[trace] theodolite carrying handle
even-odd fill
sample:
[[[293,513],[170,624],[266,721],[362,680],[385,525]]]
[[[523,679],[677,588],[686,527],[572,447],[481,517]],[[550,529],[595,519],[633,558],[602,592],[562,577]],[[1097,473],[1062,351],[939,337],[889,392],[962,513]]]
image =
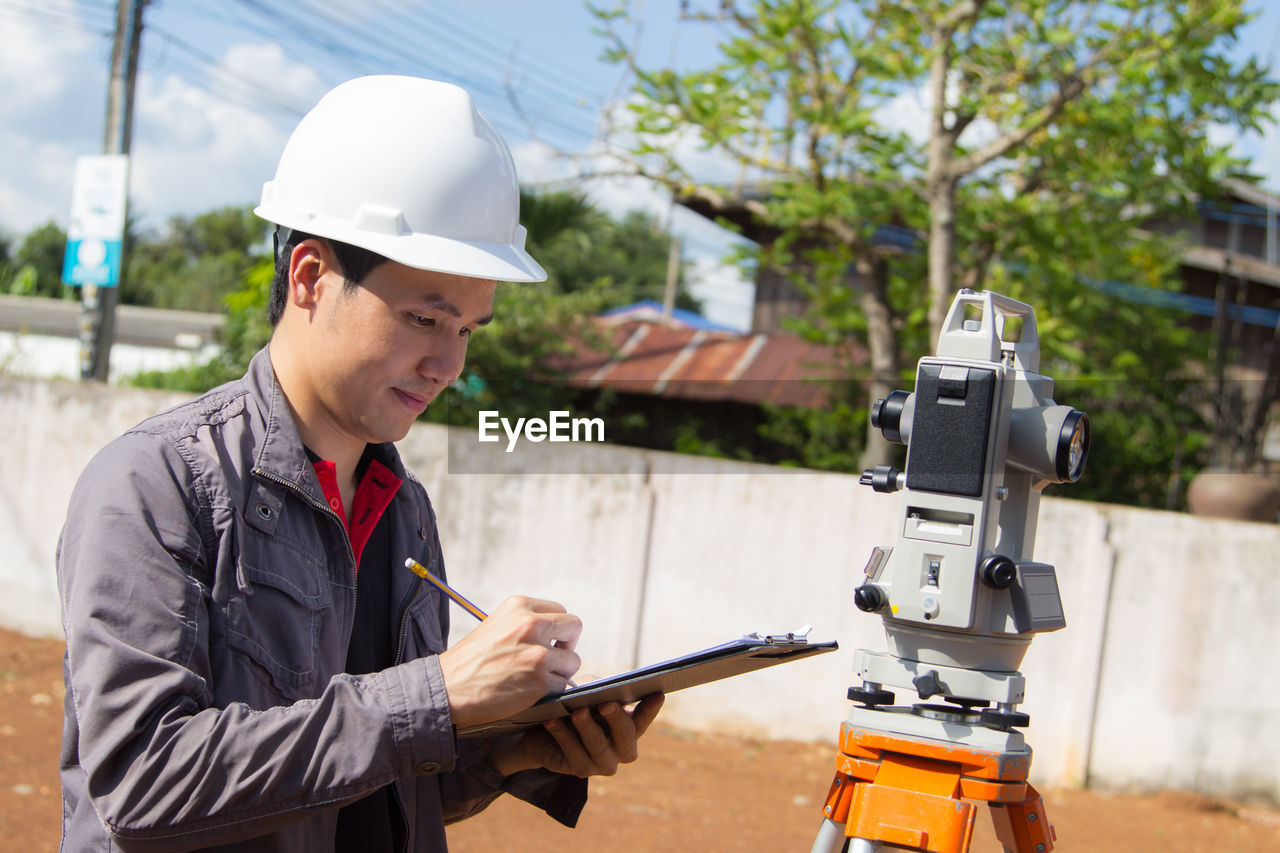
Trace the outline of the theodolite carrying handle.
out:
[[[937,349],[937,357],[973,359],[977,361],[1002,362],[1002,353],[1012,353],[1017,368],[1034,374],[1039,369],[1039,345],[1034,310],[1031,306],[1005,296],[987,291],[980,292],[966,289],[958,293],[949,310],[940,334]],[[980,309],[982,315],[976,320],[969,316],[971,307]],[[1016,332],[1011,319],[1019,320],[1021,326]]]

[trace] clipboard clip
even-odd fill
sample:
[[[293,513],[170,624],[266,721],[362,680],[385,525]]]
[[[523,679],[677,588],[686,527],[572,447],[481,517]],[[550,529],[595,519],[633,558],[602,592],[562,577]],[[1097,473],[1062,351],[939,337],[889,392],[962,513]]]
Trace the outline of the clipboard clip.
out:
[[[807,636],[813,629],[813,625],[806,625],[799,629],[782,634],[762,634],[754,632],[744,635],[744,639],[752,640],[772,644],[778,643],[801,644],[807,643]]]

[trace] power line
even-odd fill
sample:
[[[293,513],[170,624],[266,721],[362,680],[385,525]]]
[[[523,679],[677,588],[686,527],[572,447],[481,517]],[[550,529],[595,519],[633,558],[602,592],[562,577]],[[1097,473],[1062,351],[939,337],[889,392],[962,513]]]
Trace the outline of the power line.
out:
[[[95,29],[87,25],[74,14],[53,9],[37,6],[29,6],[11,0],[0,8],[0,14],[16,15],[21,19],[27,21],[36,21],[103,37],[109,38],[113,36],[114,30]]]
[[[224,62],[208,54],[186,41],[159,27],[149,25],[148,32],[182,51],[170,57],[182,60],[197,60],[205,67],[225,80],[243,87],[243,94],[237,93],[239,102],[250,106],[255,105],[286,115],[295,120],[300,119],[310,107],[310,103],[303,106],[272,96],[270,90],[262,86],[260,81],[235,71]],[[226,88],[219,92],[214,90],[213,94],[232,95]]]
[[[322,48],[335,55],[365,63],[371,63],[379,70],[385,70],[388,57],[406,63],[410,69],[425,71],[432,76],[454,81],[474,91],[500,98],[505,97],[505,88],[499,83],[487,80],[424,60],[422,53],[411,50],[402,40],[391,37],[351,18],[326,9],[318,9],[319,14],[339,27],[341,31],[364,41],[382,52],[377,54],[352,46],[348,41],[336,41],[312,24],[311,20],[297,14],[290,8],[263,0],[238,0],[242,4],[265,16],[277,25],[288,24],[282,27],[292,38],[301,32]],[[544,118],[545,123],[575,136],[593,134],[580,126],[572,126],[557,118]],[[411,25],[397,28],[400,33],[421,32],[422,25]],[[432,53],[438,53],[438,47],[432,44]]]
[[[419,73],[454,81],[478,93],[491,96],[494,103],[505,104],[506,87],[496,81],[425,60],[423,55],[440,56],[457,50],[450,39],[430,43],[409,41],[405,35],[424,32],[424,24],[416,19],[395,18],[397,37],[390,37],[374,26],[325,8],[316,8],[317,15],[303,15],[292,8],[263,0],[239,0],[238,6],[256,19],[253,23],[238,15],[231,15],[225,6],[214,11],[202,5],[194,4],[187,9],[198,15],[251,32],[261,37],[292,44],[302,41],[309,48],[318,48],[362,73],[387,73],[399,65],[405,67],[405,73]],[[539,95],[536,104],[541,124],[577,138],[594,136],[594,120],[574,124],[563,108],[544,106]],[[502,110],[490,105],[486,112],[505,134],[521,134],[520,121],[504,118]],[[591,111],[581,100],[566,97],[564,102],[580,110]],[[325,22],[334,24],[334,31],[344,35],[340,38],[331,34]],[[542,115],[543,109],[555,109],[554,116]],[[362,48],[361,44],[371,45],[374,49]]]
[[[451,21],[449,16],[432,14],[424,8],[420,14],[412,15],[400,8],[400,15],[411,25],[405,28],[409,33],[434,30],[444,35],[438,45],[447,49],[452,47],[456,40],[468,47],[461,52],[464,61],[473,62],[476,55],[491,54],[499,56],[509,53],[506,48],[474,30]],[[536,63],[521,70],[531,77],[541,76],[539,97],[550,97],[562,104],[577,109],[593,109],[584,104],[580,93],[583,82],[581,78],[574,80],[559,77],[551,60],[540,60]],[[494,63],[485,63],[482,67],[487,71],[494,67]]]

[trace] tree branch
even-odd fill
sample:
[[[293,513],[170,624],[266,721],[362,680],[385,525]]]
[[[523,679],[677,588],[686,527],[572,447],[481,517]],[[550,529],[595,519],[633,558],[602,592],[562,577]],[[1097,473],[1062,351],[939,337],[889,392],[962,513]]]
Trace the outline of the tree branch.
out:
[[[1034,120],[994,141],[980,150],[952,162],[948,174],[953,179],[969,174],[1020,145],[1055,119],[1069,103],[1080,95],[1089,85],[1087,78],[1092,71],[1110,57],[1121,37],[1129,33],[1136,12],[1131,12],[1124,26],[1118,28],[1110,40],[1098,49],[1088,61],[1058,79],[1058,92],[1039,112]]]

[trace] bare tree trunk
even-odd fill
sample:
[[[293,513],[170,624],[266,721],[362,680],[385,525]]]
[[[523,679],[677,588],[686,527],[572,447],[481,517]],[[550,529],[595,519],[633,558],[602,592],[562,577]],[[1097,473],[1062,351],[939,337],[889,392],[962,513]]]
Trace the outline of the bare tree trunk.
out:
[[[892,313],[888,300],[888,263],[883,259],[858,260],[858,269],[865,282],[861,302],[867,325],[867,340],[870,364],[869,402],[886,397],[896,386],[899,380],[900,367]],[[891,463],[893,456],[893,448],[868,421],[865,448],[859,459],[859,467],[863,469]]]
[[[930,224],[928,254],[928,275],[929,301],[928,316],[931,344],[936,343],[941,332],[955,289],[953,271],[955,251],[955,181],[946,176],[935,182],[931,177],[928,192],[930,211]]]
[[[931,126],[927,152],[926,190],[930,216],[928,255],[928,318],[931,340],[936,340],[942,328],[953,290],[953,268],[955,228],[955,178],[952,173],[956,128],[947,124],[947,109],[946,88],[951,66],[951,45],[955,30],[950,20],[933,32],[934,56],[930,70]],[[964,13],[957,6],[948,17]]]

